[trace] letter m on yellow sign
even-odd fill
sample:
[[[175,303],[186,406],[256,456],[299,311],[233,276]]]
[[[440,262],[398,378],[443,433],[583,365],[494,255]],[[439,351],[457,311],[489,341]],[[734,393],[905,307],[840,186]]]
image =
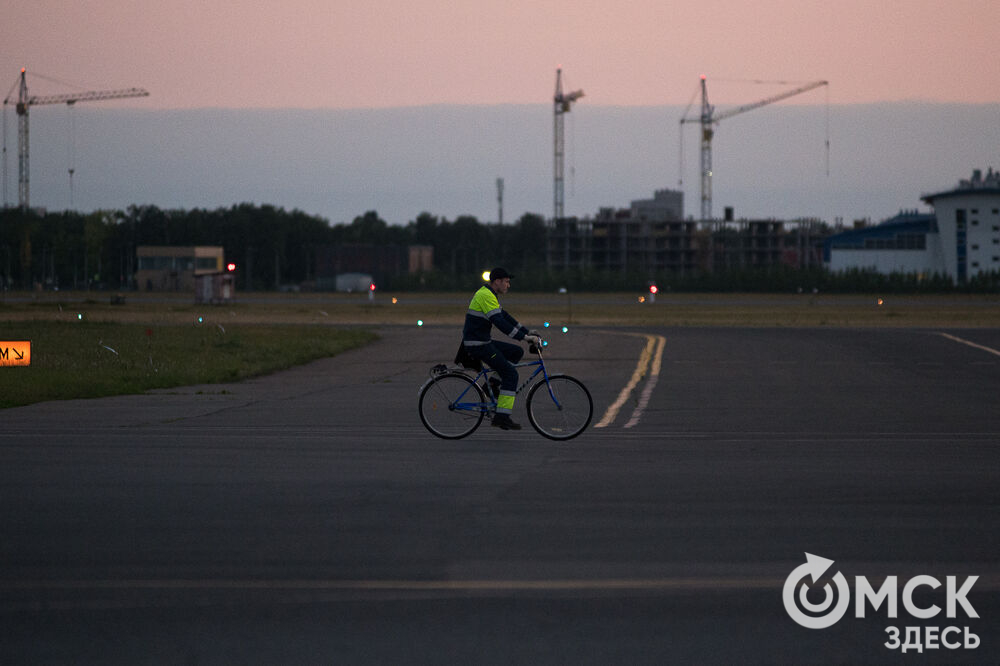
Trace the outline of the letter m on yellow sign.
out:
[[[30,365],[31,357],[31,341],[0,341],[0,367],[11,366],[26,366]]]

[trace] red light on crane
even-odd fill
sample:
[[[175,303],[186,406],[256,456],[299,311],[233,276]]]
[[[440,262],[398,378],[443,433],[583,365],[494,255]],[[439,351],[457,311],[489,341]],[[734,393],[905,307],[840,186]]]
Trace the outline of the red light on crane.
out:
[[[376,286],[374,283],[370,283],[369,288],[370,291],[373,292],[376,290]]]
[[[231,262],[227,264],[227,271],[232,272],[236,271],[236,264]]]
[[[650,293],[655,295],[658,291],[658,287],[654,284],[649,286],[649,291]]]

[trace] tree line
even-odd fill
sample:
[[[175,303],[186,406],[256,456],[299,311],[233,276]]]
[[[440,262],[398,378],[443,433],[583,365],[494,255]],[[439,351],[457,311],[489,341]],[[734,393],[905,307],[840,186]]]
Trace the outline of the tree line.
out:
[[[318,247],[353,244],[433,246],[435,269],[424,276],[394,276],[398,288],[415,281],[426,288],[465,288],[467,281],[461,278],[482,273],[483,266],[502,265],[527,274],[545,271],[545,219],[539,215],[525,214],[512,225],[483,224],[471,215],[450,220],[425,212],[405,226],[390,225],[372,210],[347,223],[332,225],[325,219],[296,210],[288,211],[279,207],[246,203],[218,209],[166,210],[151,205],[131,206],[126,210],[46,213],[8,209],[0,210],[0,287],[22,289],[131,289],[136,267],[136,247],[144,245],[223,246],[226,259],[239,265],[239,288],[256,290],[306,283],[316,280],[316,251]]]
[[[405,225],[389,225],[372,210],[347,223],[331,225],[326,219],[295,210],[246,203],[218,209],[164,210],[150,204],[113,211],[43,213],[13,209],[0,210],[0,289],[134,289],[137,245],[222,246],[227,260],[239,265],[238,289],[266,290],[316,281],[316,252],[319,247],[355,244],[394,245],[428,245],[433,248],[434,270],[422,274],[389,276],[380,287],[401,290],[465,290],[476,287],[482,270],[501,264],[517,275],[518,290],[546,291],[564,288],[586,291],[643,291],[652,280],[664,291],[749,292],[941,293],[955,291],[989,293],[1000,291],[1000,273],[981,274],[958,286],[945,275],[883,274],[868,269],[834,273],[815,267],[799,270],[785,266],[709,271],[686,275],[609,272],[597,270],[549,271],[546,264],[546,221],[541,215],[528,213],[512,224],[486,224],[469,215],[450,220],[424,212]]]

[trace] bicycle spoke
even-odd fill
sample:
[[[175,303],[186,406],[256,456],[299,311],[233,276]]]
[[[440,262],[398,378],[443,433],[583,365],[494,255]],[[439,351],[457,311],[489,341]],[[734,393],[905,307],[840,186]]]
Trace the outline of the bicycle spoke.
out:
[[[528,393],[527,408],[529,420],[534,428],[545,437],[558,440],[569,439],[578,435],[586,428],[592,418],[593,408],[592,398],[584,385],[574,378],[563,375],[551,375],[546,383],[545,379],[535,384]]]
[[[419,399],[419,413],[422,422],[429,431],[436,436],[448,439],[461,438],[471,433],[480,425],[484,416],[482,405],[484,399],[480,388],[466,375],[459,373],[437,375],[422,388]]]

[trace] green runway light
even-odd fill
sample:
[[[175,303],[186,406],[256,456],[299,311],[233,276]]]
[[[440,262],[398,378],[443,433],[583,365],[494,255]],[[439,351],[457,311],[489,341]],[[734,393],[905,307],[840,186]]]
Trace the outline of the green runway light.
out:
[[[561,329],[563,333],[567,333],[568,331],[568,327],[564,326],[563,325],[562,329]]]
[[[82,313],[78,313],[77,316],[78,320],[82,320],[83,318],[83,317]]]
[[[543,324],[544,329],[545,328],[549,328],[550,327],[550,323],[547,321],[546,320]]]
[[[424,326],[423,325],[424,323],[422,319],[418,319],[417,322],[418,327]]]

